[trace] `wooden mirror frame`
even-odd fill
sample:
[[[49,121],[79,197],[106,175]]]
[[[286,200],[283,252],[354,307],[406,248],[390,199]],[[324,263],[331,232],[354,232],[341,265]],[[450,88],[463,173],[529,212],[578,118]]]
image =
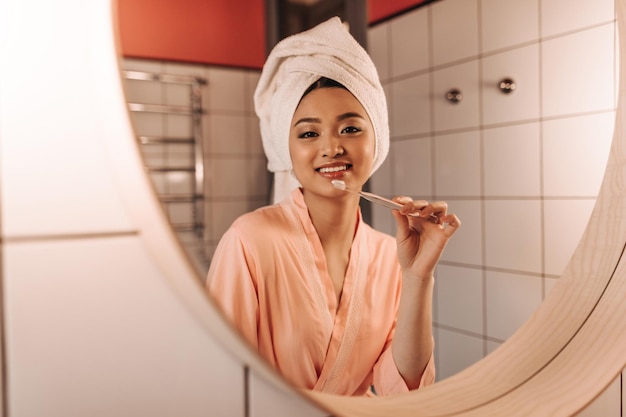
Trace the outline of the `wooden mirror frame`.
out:
[[[626,65],[621,61],[619,97],[613,142],[600,192],[586,230],[568,265],[553,290],[530,319],[519,330],[494,352],[465,370],[432,386],[403,395],[380,398],[358,398],[295,390],[287,384],[259,358],[221,316],[201,289],[192,267],[186,264],[176,239],[162,215],[157,213],[155,197],[137,193],[137,188],[149,186],[127,182],[125,193],[141,221],[139,227],[146,246],[154,253],[164,254],[158,258],[159,266],[184,304],[191,309],[206,331],[237,357],[245,367],[281,393],[308,401],[328,414],[339,416],[522,416],[572,416],[589,405],[622,371],[626,364],[626,264],[623,256],[626,243],[626,133],[623,127],[626,120],[625,85]],[[626,1],[616,0],[618,27],[626,27]],[[120,158],[115,169],[121,177],[136,160]],[[109,142],[110,149],[129,148],[125,137]],[[626,36],[621,36],[620,56],[626,56]],[[145,202],[149,200],[155,205],[152,214],[146,212]]]
[[[124,104],[113,20],[115,0],[79,0],[35,1],[11,0],[0,3],[1,12],[20,12],[16,17],[0,12],[0,34],[3,58],[10,64],[0,67],[0,146],[2,230],[2,316],[0,415],[42,415],[31,410],[45,409],[46,416],[109,414],[111,403],[128,414],[167,415],[184,400],[192,403],[199,415],[215,414],[211,400],[224,393],[232,394],[224,404],[240,406],[247,397],[264,403],[248,402],[250,415],[297,415],[372,416],[571,416],[582,410],[604,391],[626,366],[626,265],[623,254],[626,242],[626,85],[626,64],[620,63],[621,82],[613,142],[602,186],[584,236],[558,283],[528,322],[492,354],[458,374],[419,391],[387,398],[354,398],[295,390],[261,360],[211,304],[190,261],[163,213],[143,165]],[[152,356],[146,351],[165,340],[170,342],[181,323],[187,326],[178,343],[219,342],[214,352],[194,350],[196,357],[184,357],[186,366],[203,364],[203,382],[208,374],[224,389],[217,393],[209,392],[184,370],[180,391],[173,394],[149,380],[171,380],[171,369],[178,369],[180,352]],[[88,277],[130,245],[142,255],[141,259],[118,260],[117,275],[103,295]],[[87,184],[99,193],[84,207],[68,196],[85,198],[85,188],[72,189],[63,182],[87,167],[93,168],[89,177],[105,184]],[[178,312],[154,332],[142,333],[130,325],[117,332],[120,322],[142,323],[170,312]],[[244,371],[231,381],[221,374],[210,375],[212,364],[228,355],[235,359],[228,369]],[[626,0],[616,0],[618,27],[626,27]],[[36,126],[31,97],[46,111],[46,123]],[[85,294],[69,286],[68,275],[94,291]],[[15,223],[34,222],[40,229],[32,236]],[[91,251],[89,259],[79,259],[86,240]],[[74,102],[72,93],[81,90],[87,102]],[[60,162],[67,165],[60,173],[45,170]],[[80,222],[68,217],[68,207],[82,216]],[[200,394],[192,399],[182,389],[192,387]],[[626,35],[621,35],[621,57],[626,56]],[[100,204],[104,199],[115,200],[114,209]],[[152,285],[160,291],[158,297],[149,297]],[[229,414],[245,415],[243,406]],[[142,320],[133,315],[141,304]],[[38,261],[54,258],[56,266]],[[86,112],[72,111],[83,104]],[[44,289],[35,283],[50,282]],[[60,184],[45,181],[50,176]],[[52,338],[56,350],[49,349]],[[68,150],[68,144],[81,145]],[[32,159],[34,149],[40,158]]]

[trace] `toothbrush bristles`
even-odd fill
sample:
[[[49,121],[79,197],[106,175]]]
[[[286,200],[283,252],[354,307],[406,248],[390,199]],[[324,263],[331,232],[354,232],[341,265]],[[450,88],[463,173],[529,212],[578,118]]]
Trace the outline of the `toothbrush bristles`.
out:
[[[346,190],[346,185],[344,181],[342,180],[332,180],[331,182],[334,187],[342,190]]]

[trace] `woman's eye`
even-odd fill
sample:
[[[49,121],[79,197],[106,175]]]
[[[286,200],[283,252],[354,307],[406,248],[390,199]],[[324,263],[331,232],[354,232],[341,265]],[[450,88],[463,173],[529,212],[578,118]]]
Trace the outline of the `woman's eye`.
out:
[[[312,131],[308,131],[303,133],[302,133],[297,136],[300,138],[310,138],[317,137],[318,135],[316,132]]]
[[[344,128],[342,131],[342,133],[357,133],[361,131],[362,130],[358,128],[353,126],[351,126]]]

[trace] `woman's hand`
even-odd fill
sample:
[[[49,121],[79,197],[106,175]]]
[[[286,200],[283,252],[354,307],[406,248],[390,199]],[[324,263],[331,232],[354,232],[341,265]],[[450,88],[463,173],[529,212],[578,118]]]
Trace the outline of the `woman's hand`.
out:
[[[404,206],[400,209],[392,211],[397,223],[396,238],[400,265],[403,271],[419,279],[429,279],[433,276],[436,265],[449,239],[460,226],[461,222],[456,215],[447,213],[448,206],[446,202],[441,201],[430,203],[424,200],[415,201],[408,197],[401,196],[393,199]],[[410,214],[418,214],[419,218]],[[434,214],[436,218],[430,215]]]

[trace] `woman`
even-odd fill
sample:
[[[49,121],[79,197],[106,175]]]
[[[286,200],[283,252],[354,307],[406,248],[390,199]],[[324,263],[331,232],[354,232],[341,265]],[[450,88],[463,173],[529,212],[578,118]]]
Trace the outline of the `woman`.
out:
[[[243,335],[273,367],[297,387],[347,395],[390,394],[405,392],[434,382],[432,322],[432,301],[435,267],[448,240],[460,225],[458,218],[448,212],[445,202],[414,201],[407,197],[395,198],[403,207],[392,212],[397,224],[397,239],[376,231],[361,220],[358,195],[335,188],[330,181],[341,180],[351,189],[360,189],[385,158],[389,139],[384,94],[371,59],[349,34],[338,19],[334,18],[310,30],[283,40],[272,51],[263,70],[254,98],[270,170],[290,173],[299,182],[281,202],[241,216],[224,235],[215,253],[207,279],[208,292]],[[433,223],[431,214],[439,219]]]

